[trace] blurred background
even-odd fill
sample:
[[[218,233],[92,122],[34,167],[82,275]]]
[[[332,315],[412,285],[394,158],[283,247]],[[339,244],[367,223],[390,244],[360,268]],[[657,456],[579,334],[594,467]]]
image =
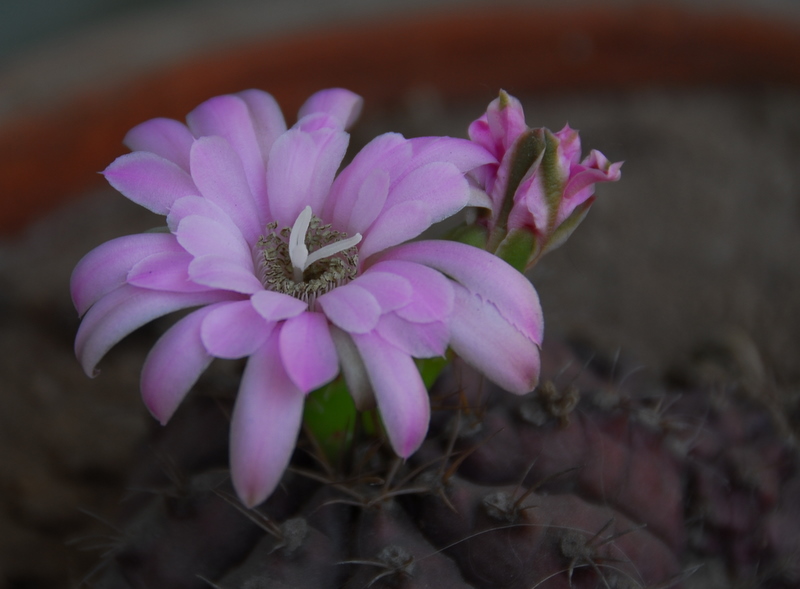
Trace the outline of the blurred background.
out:
[[[78,587],[100,553],[112,546],[116,532],[109,522],[122,495],[126,472],[139,456],[152,423],[138,397],[138,372],[162,325],[156,324],[124,341],[101,365],[102,375],[89,381],[71,354],[77,320],[68,295],[69,273],[81,256],[104,240],[149,228],[159,222],[105,186],[97,173],[124,151],[121,141],[127,128],[156,115],[181,118],[206,97],[256,86],[276,94],[290,123],[304,97],[323,86],[344,85],[366,96],[365,111],[352,136],[354,149],[384,131],[462,136],[502,87],[523,100],[529,125],[559,129],[566,123],[580,130],[585,151],[596,148],[613,160],[625,160],[622,182],[599,187],[597,204],[567,244],[544,259],[531,275],[543,301],[548,339],[568,337],[586,342],[599,354],[626,358],[625,367],[675,375],[703,354],[714,354],[754,390],[780,395],[791,412],[800,393],[800,3],[793,0],[611,1],[326,0],[169,0],[4,0],[0,5],[0,451],[0,589]]]

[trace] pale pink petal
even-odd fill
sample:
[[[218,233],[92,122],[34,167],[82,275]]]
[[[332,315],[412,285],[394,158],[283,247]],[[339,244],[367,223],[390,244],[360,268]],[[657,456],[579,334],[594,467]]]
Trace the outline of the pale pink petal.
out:
[[[263,230],[265,219],[260,218],[241,160],[225,139],[218,137],[205,137],[195,142],[191,151],[191,166],[192,176],[202,196],[221,207],[241,231],[248,243],[254,244]]]
[[[193,282],[189,277],[188,268],[193,259],[191,255],[184,251],[178,252],[161,252],[148,256],[133,266],[127,276],[127,283],[142,288],[179,292],[188,292],[210,290],[211,287]]]
[[[499,168],[499,164],[489,164],[471,171],[468,176],[468,181],[475,184],[482,191],[486,194],[491,204],[489,208],[494,209],[498,207],[500,199],[495,197],[496,191],[497,179]],[[494,204],[497,199],[498,205]]]
[[[246,507],[253,507],[265,500],[277,486],[292,456],[301,424],[305,396],[292,382],[283,368],[278,348],[279,329],[276,329],[264,345],[253,353],[247,362],[232,417],[230,456],[231,472],[234,488]]]
[[[363,98],[348,90],[339,88],[334,88],[317,92],[308,99],[301,108],[298,114],[298,119],[316,113],[326,113],[338,119],[343,129],[347,129],[357,120],[363,105]]]
[[[407,320],[420,323],[425,323],[433,321],[446,321],[452,312],[453,306],[453,294],[452,283],[439,272],[421,264],[403,261],[381,261],[370,268],[370,272],[390,273],[405,279],[411,287],[411,296],[407,304],[395,309],[398,315]]]
[[[418,167],[403,175],[402,179],[397,181],[391,186],[387,200],[386,209],[404,202],[417,201],[427,204],[431,213],[431,217],[436,221],[444,219],[465,206],[468,200],[468,184],[461,171],[454,165],[448,162],[432,162]]]
[[[319,297],[316,302],[331,322],[345,331],[351,333],[365,333],[371,331],[376,325],[381,312],[380,305],[374,296],[367,290],[358,286],[354,281],[346,285],[337,288]]]
[[[494,219],[496,220],[506,196],[510,179],[512,161],[517,153],[513,149],[506,152],[502,158],[499,167],[496,168],[496,177],[489,176],[485,187],[493,203]],[[521,181],[520,185],[529,180],[540,164],[544,151],[542,150],[539,154],[538,158],[533,161]],[[494,169],[494,166],[487,166],[488,169]]]
[[[492,302],[484,300],[456,283],[455,288],[455,307],[450,324],[451,337],[450,346],[462,358],[504,389],[517,394],[524,394],[533,390],[538,381],[540,369],[539,347],[537,343],[519,331],[502,316]]]
[[[219,305],[206,315],[202,322],[200,334],[203,345],[209,354],[219,358],[236,359],[248,356],[261,346],[275,327],[275,323],[267,321],[256,312],[252,305],[250,300],[242,300]]]
[[[450,335],[448,324],[443,321],[436,321],[425,323],[418,323],[404,319],[397,313],[388,313],[381,316],[375,331],[385,340],[409,355],[416,358],[428,358],[444,356],[448,346]]]
[[[244,101],[248,108],[263,161],[265,166],[274,141],[287,130],[286,124],[280,108],[273,96],[266,92],[256,89],[250,89],[236,94]]]
[[[334,116],[320,112],[307,115],[297,121],[291,128],[297,131],[302,131],[306,133],[313,133],[316,131],[342,131],[342,122]]]
[[[187,115],[187,124],[197,138],[214,136],[223,138],[238,156],[252,194],[257,199],[266,200],[265,164],[249,105],[243,97],[235,95],[225,95],[215,97],[203,103]]]
[[[390,179],[388,172],[380,169],[375,169],[364,178],[361,185],[355,187],[354,200],[350,199],[343,200],[343,202],[351,202],[349,207],[341,206],[341,203],[337,203],[336,216],[331,219],[334,226],[343,229],[348,235],[363,234],[375,220],[382,211],[389,193]],[[329,203],[336,202],[336,196],[332,196],[327,202]]]
[[[541,344],[543,333],[543,319],[537,293],[525,276],[500,259],[483,250],[456,242],[442,241],[421,241],[400,245],[381,254],[381,260],[398,259],[422,264],[439,271],[462,285],[484,302],[492,304],[503,318],[534,343]]]
[[[103,174],[111,185],[129,199],[157,214],[166,215],[175,200],[184,196],[198,194],[198,189],[193,182],[192,177],[177,164],[155,154],[147,152],[133,152],[119,157],[106,168]]]
[[[383,211],[371,226],[358,247],[360,259],[365,261],[372,255],[383,251],[390,247],[418,237],[420,233],[432,225],[433,221],[427,204],[419,201],[411,201],[402,203]]]
[[[594,184],[601,182],[612,182],[620,179],[622,161],[611,165],[606,159],[604,167],[598,168],[591,167],[585,168],[579,164],[574,167],[569,180],[565,188],[556,219],[556,225],[560,225],[578,207],[594,195]]]
[[[83,315],[91,305],[108,293],[125,284],[130,269],[139,261],[151,255],[162,252],[183,252],[174,235],[163,233],[146,233],[120,237],[107,242],[92,250],[79,261],[72,273],[70,284],[71,296],[79,315]]]
[[[140,124],[129,131],[124,138],[124,144],[133,151],[144,151],[153,153],[175,163],[185,171],[189,173],[189,154],[194,138],[188,128],[180,122],[170,118],[155,118]]]
[[[397,244],[416,237],[433,224],[454,214],[463,208],[469,201],[470,190],[468,182],[461,172],[452,164],[441,162],[434,162],[416,169],[405,175],[403,179],[390,188],[384,209],[369,228],[363,233],[364,239],[359,250],[365,257]]]
[[[308,309],[308,304],[292,296],[281,293],[266,290],[262,290],[254,293],[251,299],[253,306],[260,315],[269,321],[279,321],[291,318],[299,315]]]
[[[412,154],[411,145],[401,134],[387,133],[377,137],[368,143],[341,172],[334,181],[323,211],[323,218],[334,225],[337,229],[346,231],[351,235],[358,232],[363,233],[374,220],[382,209],[388,192],[388,185],[385,191],[382,187],[389,177],[389,173],[395,161],[408,161]]]
[[[525,227],[535,230],[539,234],[546,235],[554,229],[555,220],[551,215],[550,204],[547,198],[542,176],[536,174],[522,181],[514,196],[514,204],[509,214],[508,225],[509,230]]]
[[[398,455],[405,458],[417,450],[426,436],[430,415],[430,403],[428,394],[415,363],[409,355],[385,341],[375,333],[351,335],[362,358],[376,397],[378,406],[392,446]]]
[[[254,266],[251,249],[241,233],[232,226],[200,215],[192,215],[183,218],[178,225],[176,232],[177,240],[184,249],[195,257],[199,257],[211,255],[230,259],[232,263],[254,273]]]
[[[173,204],[167,217],[167,226],[172,233],[176,234],[181,221],[186,217],[195,216],[205,217],[222,225],[232,234],[242,233],[225,211],[216,204],[201,196],[187,196],[176,200]]]
[[[374,266],[355,279],[354,283],[370,292],[376,299],[383,314],[408,305],[412,300],[413,291],[411,283],[405,278],[387,268],[387,271],[381,271],[379,264],[377,270]]]
[[[198,284],[217,289],[226,290],[244,294],[253,294],[263,290],[263,286],[258,278],[253,274],[251,270],[234,262],[230,258],[212,255],[207,255],[195,258],[189,265],[188,273],[191,280]]]
[[[409,163],[414,169],[430,163],[438,162],[449,163],[455,166],[460,172],[465,173],[484,165],[497,163],[497,158],[489,151],[482,146],[464,139],[448,137],[417,137],[409,140],[413,150],[413,159]]]
[[[334,325],[330,325],[330,331],[340,363],[341,371],[347,385],[347,389],[354,401],[356,408],[360,411],[367,411],[375,408],[375,398],[367,372],[360,354],[351,336]]]
[[[173,325],[156,343],[147,356],[141,373],[141,390],[144,402],[155,418],[164,425],[169,420],[183,399],[213,359],[202,344],[200,337],[200,327],[204,317],[219,305],[209,305],[191,313]]]
[[[312,391],[333,380],[339,372],[339,362],[326,317],[322,313],[306,312],[289,319],[283,323],[280,334],[279,347],[285,370],[294,384],[305,393]]]
[[[490,212],[494,206],[492,199],[485,191],[475,186],[470,183],[469,199],[467,205],[467,206],[488,209]]]
[[[181,309],[213,303],[232,299],[232,294],[220,291],[211,291],[192,293],[178,293],[147,290],[128,285],[123,285],[105,296],[92,306],[83,319],[76,335],[75,352],[88,376],[92,376],[96,365],[109,349],[130,333],[152,320],[167,314]]]
[[[341,121],[337,118],[331,115],[324,113],[311,113],[299,119],[296,124],[292,126],[292,129],[304,132],[311,133],[318,131],[338,131],[342,130]]]
[[[499,160],[502,156],[504,151],[501,146],[497,144],[488,121],[486,113],[471,123],[468,128],[468,135],[470,140],[485,148]]]
[[[508,150],[520,135],[528,129],[525,120],[524,110],[519,100],[503,91],[500,96],[491,103],[487,109],[487,120],[496,144],[503,151]]]
[[[581,144],[578,132],[570,128],[567,123],[563,129],[553,134],[559,141],[559,148],[560,156],[564,158],[572,164],[577,164],[580,158],[581,150]]]
[[[299,214],[306,206],[310,206],[315,214],[320,214],[337,170],[345,154],[349,138],[347,133],[334,129],[324,129],[310,133],[295,129],[291,129],[275,140],[267,166],[267,184],[272,218],[278,222],[279,227],[291,227]]]

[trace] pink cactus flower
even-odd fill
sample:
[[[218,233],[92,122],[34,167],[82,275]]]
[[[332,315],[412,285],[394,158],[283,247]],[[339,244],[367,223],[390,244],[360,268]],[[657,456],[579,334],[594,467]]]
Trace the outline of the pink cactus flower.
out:
[[[542,320],[537,294],[527,280],[503,261],[482,250],[454,242],[408,240],[467,205],[473,192],[464,174],[495,159],[475,142],[444,137],[407,139],[397,134],[383,134],[372,141],[337,175],[348,144],[347,129],[359,114],[362,99],[347,90],[335,89],[315,93],[300,110],[297,123],[288,129],[272,95],[254,90],[210,99],[188,115],[186,125],[171,119],[154,119],[132,129],[125,142],[134,151],[115,160],[103,174],[128,199],[166,217],[167,231],[119,237],[96,248],[80,261],[72,275],[71,294],[82,320],[76,339],[75,352],[89,376],[106,352],[129,333],[153,319],[181,309],[197,308],[174,324],[154,345],[143,366],[141,388],[146,407],[164,424],[213,358],[247,358],[231,423],[231,469],[234,486],[246,506],[257,505],[272,493],[289,461],[298,436],[306,394],[333,380],[341,371],[359,408],[377,402],[393,449],[404,458],[415,452],[425,437],[429,420],[429,398],[413,359],[442,356],[448,346],[504,388],[520,394],[532,389],[538,378]]]
[[[490,103],[485,114],[471,124],[469,131],[470,138],[493,154],[500,163],[488,165],[472,174],[491,199],[492,211],[487,221],[489,232],[489,250],[496,251],[503,248],[502,242],[511,236],[527,233],[533,236],[532,250],[525,267],[530,267],[542,254],[561,245],[584,218],[595,198],[595,183],[620,180],[622,162],[612,163],[599,151],[593,150],[582,160],[579,134],[568,126],[555,133],[543,128],[531,129],[526,124],[522,106],[516,98],[501,91],[499,98]]]

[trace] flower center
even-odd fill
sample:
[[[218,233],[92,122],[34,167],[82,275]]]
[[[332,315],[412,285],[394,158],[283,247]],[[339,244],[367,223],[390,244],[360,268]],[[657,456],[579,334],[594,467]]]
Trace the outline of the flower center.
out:
[[[256,246],[256,263],[260,278],[266,289],[290,295],[307,302],[311,308],[317,297],[355,278],[358,264],[357,245],[363,237],[359,234],[349,237],[344,233],[333,230],[330,225],[323,225],[321,220],[312,214],[311,208],[307,206],[299,215],[293,226],[277,230],[277,222],[266,225],[267,235],[261,237]]]

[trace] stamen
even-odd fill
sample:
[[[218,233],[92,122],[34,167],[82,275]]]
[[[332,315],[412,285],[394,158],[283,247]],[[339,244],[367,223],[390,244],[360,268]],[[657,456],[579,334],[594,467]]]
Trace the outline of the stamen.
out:
[[[289,239],[289,254],[293,269],[293,278],[295,282],[302,282],[304,271],[315,262],[355,246],[361,241],[362,237],[360,233],[340,241],[323,246],[310,255],[305,242],[307,233],[312,216],[312,210],[310,206],[306,206],[301,212],[292,227]]]
[[[349,238],[346,233],[333,230],[331,225],[323,224],[319,218],[313,215],[310,208],[306,207],[300,214],[292,227],[284,227],[278,231],[277,222],[270,222],[265,228],[265,235],[261,237],[254,251],[259,277],[266,289],[286,294],[307,302],[310,309],[314,310],[315,302],[318,297],[354,279],[358,269],[358,252],[355,246],[363,239],[359,233]]]

